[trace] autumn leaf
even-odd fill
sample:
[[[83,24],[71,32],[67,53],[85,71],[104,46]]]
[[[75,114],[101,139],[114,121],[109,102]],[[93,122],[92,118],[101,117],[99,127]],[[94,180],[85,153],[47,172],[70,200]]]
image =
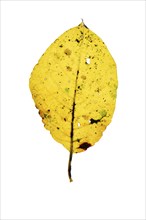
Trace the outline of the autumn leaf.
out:
[[[104,42],[82,22],[76,27],[70,29],[63,34],[51,44],[35,66],[32,72],[29,84],[33,99],[41,117],[45,127],[51,134],[56,141],[60,143],[70,152],[68,168],[68,173],[70,181],[72,181],[71,172],[71,162],[73,153],[83,152],[96,143],[101,137],[103,132],[111,121],[115,107],[117,87],[118,83],[117,80],[116,65]]]

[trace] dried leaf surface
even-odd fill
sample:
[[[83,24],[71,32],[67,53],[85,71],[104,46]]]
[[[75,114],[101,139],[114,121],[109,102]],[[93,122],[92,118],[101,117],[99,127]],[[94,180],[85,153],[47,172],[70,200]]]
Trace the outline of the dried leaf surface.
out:
[[[89,147],[94,145],[101,137],[103,132],[111,121],[114,112],[115,106],[117,86],[118,84],[117,80],[116,65],[111,55],[103,41],[98,36],[85,26],[83,22],[81,24],[65,32],[57,39],[51,45],[42,56],[32,72],[30,80],[30,89],[35,103],[46,129],[48,129],[55,140],[60,143],[71,152],[75,153],[84,151]]]

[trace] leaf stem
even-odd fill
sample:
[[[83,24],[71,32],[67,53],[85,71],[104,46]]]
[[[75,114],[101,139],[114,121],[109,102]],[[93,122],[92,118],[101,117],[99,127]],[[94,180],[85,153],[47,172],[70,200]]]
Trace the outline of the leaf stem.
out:
[[[73,146],[71,146],[69,158],[68,167],[68,174],[70,182],[74,181],[73,180],[71,174],[71,165],[73,152]]]

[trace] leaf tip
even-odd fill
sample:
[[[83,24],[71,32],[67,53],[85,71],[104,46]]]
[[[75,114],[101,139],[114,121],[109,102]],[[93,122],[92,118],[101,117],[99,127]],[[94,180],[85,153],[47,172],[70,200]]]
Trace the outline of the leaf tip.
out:
[[[82,20],[81,25],[83,26],[88,29],[89,29],[85,24],[83,19],[81,17],[81,22]]]

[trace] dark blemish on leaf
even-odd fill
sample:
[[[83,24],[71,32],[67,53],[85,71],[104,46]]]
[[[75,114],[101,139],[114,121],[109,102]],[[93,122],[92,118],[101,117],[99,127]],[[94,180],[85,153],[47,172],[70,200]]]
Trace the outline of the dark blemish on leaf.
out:
[[[95,124],[93,123],[98,124],[96,123],[100,122],[101,119],[97,119],[97,120],[91,118],[89,121],[90,121],[90,124]]]
[[[82,33],[84,32],[80,31],[81,34],[84,34]]]
[[[82,75],[81,77],[84,81],[86,78],[86,76]]]
[[[50,109],[46,110],[49,112],[50,112]]]
[[[58,130],[61,128],[57,127]]]
[[[62,44],[58,46],[61,48],[64,46]]]
[[[80,86],[76,87],[79,89],[80,89]]]
[[[64,121],[66,121],[66,118],[64,118]]]
[[[70,39],[67,40],[70,41]]]
[[[69,72],[70,71],[73,69],[69,66],[66,66],[66,68]]]
[[[100,91],[98,87],[95,91],[96,92],[98,92],[99,94]]]
[[[80,142],[80,139],[77,139],[77,142]]]
[[[71,49],[70,51],[68,48],[64,50],[64,53],[69,56],[70,54],[71,56],[72,51],[71,53]]]
[[[65,88],[65,92],[69,93],[67,92],[69,92],[69,88]],[[66,101],[65,98],[64,101]]]
[[[86,121],[88,118],[88,116],[86,115],[82,115],[82,116]]]
[[[74,40],[78,43],[80,42],[78,39]]]
[[[85,150],[88,150],[86,149],[92,146],[93,145],[89,144],[91,143],[85,142],[81,144],[78,148]]]
[[[96,48],[97,46],[97,44],[93,44],[95,45]]]

